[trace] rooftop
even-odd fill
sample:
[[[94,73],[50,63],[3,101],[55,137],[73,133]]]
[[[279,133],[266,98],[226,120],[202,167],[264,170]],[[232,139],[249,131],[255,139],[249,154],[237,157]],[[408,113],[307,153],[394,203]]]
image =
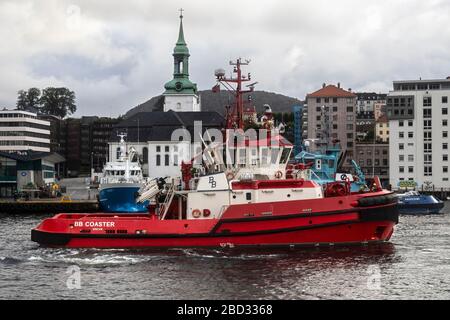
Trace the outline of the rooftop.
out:
[[[313,97],[322,98],[332,98],[336,97],[337,98],[344,97],[353,98],[357,96],[353,93],[349,91],[343,89],[339,86],[331,85],[326,85],[319,90],[307,95],[307,98],[315,98]]]

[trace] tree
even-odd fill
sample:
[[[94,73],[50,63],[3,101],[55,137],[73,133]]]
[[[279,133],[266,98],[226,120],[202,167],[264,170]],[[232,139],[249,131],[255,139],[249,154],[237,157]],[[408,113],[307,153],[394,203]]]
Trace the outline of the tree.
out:
[[[76,112],[75,93],[64,87],[58,88],[49,87],[43,90],[40,100],[41,107],[40,111],[44,114],[52,115],[57,116],[63,118],[67,116]]]
[[[37,88],[31,88],[27,90],[29,91],[21,90],[18,93],[17,105],[16,103],[16,105],[18,110],[30,110],[35,111],[32,109],[38,109],[39,107],[41,91]]]

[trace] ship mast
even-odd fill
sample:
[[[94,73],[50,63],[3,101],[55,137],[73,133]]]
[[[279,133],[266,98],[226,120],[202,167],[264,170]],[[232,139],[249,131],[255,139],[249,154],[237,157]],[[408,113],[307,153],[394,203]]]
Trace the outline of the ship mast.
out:
[[[226,123],[226,129],[244,129],[243,111],[244,107],[243,94],[249,93],[254,91],[254,87],[257,82],[247,85],[248,89],[244,90],[242,89],[243,83],[251,80],[251,76],[249,72],[247,75],[242,75],[241,66],[250,64],[250,60],[241,61],[243,60],[239,58],[235,61],[230,61],[229,64],[234,67],[233,72],[237,76],[226,78],[224,69],[218,69],[214,72],[218,83],[213,88],[213,92],[218,92],[221,84],[230,92],[234,95],[235,99],[232,110],[227,110]],[[236,88],[232,85],[236,83]]]

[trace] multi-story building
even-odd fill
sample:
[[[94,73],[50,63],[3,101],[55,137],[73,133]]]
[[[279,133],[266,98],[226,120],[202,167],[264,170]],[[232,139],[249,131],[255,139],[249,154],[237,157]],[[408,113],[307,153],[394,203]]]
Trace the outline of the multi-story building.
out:
[[[374,113],[376,120],[380,116],[384,109],[386,104],[386,99],[387,95],[383,94],[371,93],[364,92],[362,93],[356,93],[358,101],[357,104],[357,113],[361,113],[370,112]]]
[[[366,111],[362,112],[358,112],[356,115],[356,137],[357,141],[374,142],[375,120],[373,111]]]
[[[302,148],[303,136],[303,106],[293,106],[292,111],[293,111],[294,121],[294,155],[296,155],[301,152]]]
[[[387,114],[389,121],[390,182],[394,188],[414,187],[423,188],[450,188],[449,161],[449,146],[450,142],[449,133],[449,117],[450,77],[446,79],[429,80],[393,81],[394,90],[390,92],[387,98]]]
[[[367,177],[378,176],[385,187],[389,184],[389,144],[375,143],[357,143],[355,149],[355,157],[354,159],[359,166]]]
[[[31,112],[19,110],[7,110],[5,109],[0,111],[0,151],[25,151],[30,150],[40,152],[50,152],[51,147],[50,138],[50,122],[38,118],[37,114]]]
[[[332,140],[339,140],[342,150],[346,155],[346,160],[344,164],[347,168],[351,166],[351,160],[354,154],[354,143],[356,132],[356,122],[355,115],[357,103],[357,96],[349,90],[345,90],[341,88],[340,83],[336,86],[323,84],[322,89],[307,95],[306,100],[308,111],[307,121],[308,123],[308,139],[324,138],[321,136],[326,128],[322,128],[322,123],[325,122],[329,127],[327,129],[329,136],[325,138]],[[323,121],[322,116],[324,111],[326,119]]]
[[[376,135],[376,140],[377,142],[388,143],[389,141],[389,121],[386,115],[381,115],[376,121],[376,127],[375,131]]]
[[[109,147],[108,145],[114,126],[120,122],[120,119],[116,118],[109,118],[103,117],[99,118],[92,123],[92,159],[93,169],[97,172],[101,172],[105,164],[108,160]]]

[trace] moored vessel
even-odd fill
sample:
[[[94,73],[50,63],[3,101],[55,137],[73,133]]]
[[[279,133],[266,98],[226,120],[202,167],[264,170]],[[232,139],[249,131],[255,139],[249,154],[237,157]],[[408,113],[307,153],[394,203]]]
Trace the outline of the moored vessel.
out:
[[[118,153],[119,153],[118,161],[110,161],[105,164],[99,186],[99,207],[102,212],[111,213],[143,213],[147,212],[147,208],[148,202],[142,203],[136,203],[136,198],[140,189],[144,184],[145,180],[143,176],[141,167],[138,160],[133,161],[137,152],[132,148],[128,149],[125,141],[126,133],[119,134],[120,142]]]
[[[402,194],[398,194],[398,206],[400,214],[410,214],[414,215],[427,214],[437,214],[441,212],[444,207],[444,202],[431,195],[427,195],[421,194],[416,191],[409,191]]]

